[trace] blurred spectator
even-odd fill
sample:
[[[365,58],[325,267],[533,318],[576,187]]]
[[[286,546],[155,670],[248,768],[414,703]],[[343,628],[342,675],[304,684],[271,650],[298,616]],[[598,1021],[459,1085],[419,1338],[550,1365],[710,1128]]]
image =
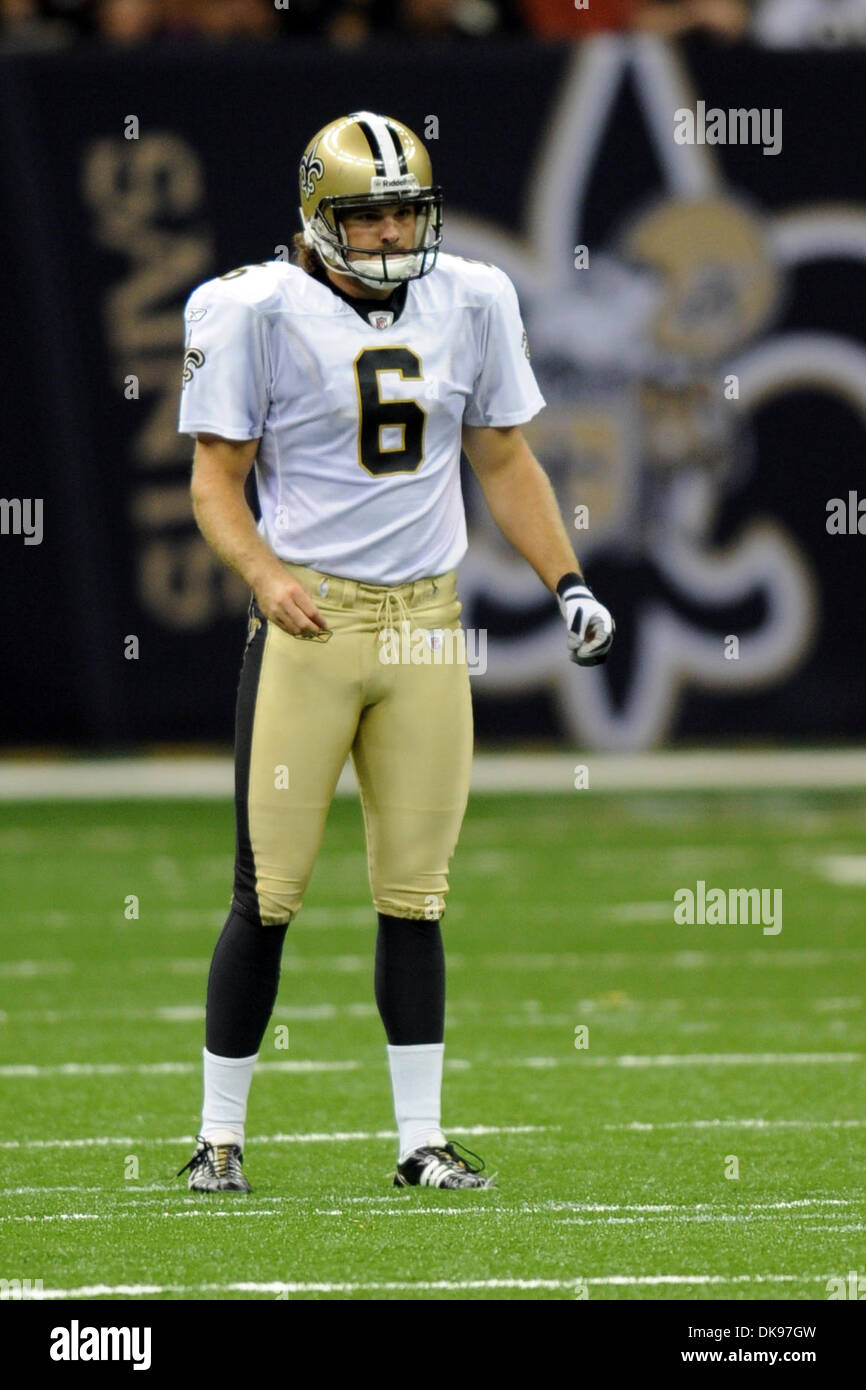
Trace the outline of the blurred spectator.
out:
[[[163,19],[163,32],[166,37],[179,38],[193,35],[220,41],[235,38],[267,38],[277,32],[278,22],[276,10],[272,0],[161,0]]]
[[[353,46],[374,37],[413,38],[439,40],[488,37],[514,27],[516,21],[509,4],[494,0],[342,0],[327,24],[327,35],[331,41],[343,47]]]
[[[64,18],[45,14],[38,0],[0,0],[0,52],[5,53],[36,51],[63,47],[76,40],[77,32],[74,23]]]
[[[749,5],[743,0],[666,0],[646,0],[636,8],[634,24],[636,28],[655,33],[664,37],[671,37],[697,30],[730,40],[739,39],[747,33],[750,16]]]
[[[146,42],[156,37],[159,31],[161,15],[157,0],[97,0],[94,9],[95,30],[98,37],[113,43],[130,44]]]
[[[234,38],[289,39],[319,35],[344,48],[380,38],[445,40],[489,37],[526,32],[543,39],[576,39],[600,32],[643,31],[670,38],[697,30],[733,40],[748,32],[750,6],[758,7],[753,32],[763,43],[780,46],[838,42],[866,42],[866,0],[590,0],[586,9],[576,9],[573,0],[289,0],[288,7],[277,9],[273,0],[0,0],[0,46],[5,51],[55,47],[92,35],[116,44],[131,45],[157,38],[229,40]]]
[[[847,44],[866,45],[866,0],[759,0],[752,33],[757,40],[769,47],[792,48],[810,46],[839,46]]]
[[[349,0],[339,6],[327,24],[327,35],[331,42],[340,47],[349,48],[365,42],[371,37],[374,28],[373,15],[373,6],[369,0]]]
[[[395,7],[394,26],[396,33],[411,36],[436,38],[443,37],[486,37],[498,30],[500,17],[496,5],[490,0],[399,0]]]
[[[744,0],[591,0],[586,9],[576,9],[573,4],[551,4],[550,0],[521,0],[523,13],[528,27],[533,34],[545,38],[578,38],[601,32],[638,30],[657,34],[663,37],[674,37],[697,30],[707,32],[726,39],[737,39],[747,31],[750,10]]]
[[[206,37],[221,40],[237,37],[263,38],[272,35],[277,27],[276,10],[271,0],[202,0],[199,10],[199,32]]]
[[[608,30],[627,30],[631,25],[639,0],[591,0],[588,9],[577,9],[571,4],[551,4],[549,0],[521,0],[522,11],[528,28],[533,35],[543,38],[577,38]]]

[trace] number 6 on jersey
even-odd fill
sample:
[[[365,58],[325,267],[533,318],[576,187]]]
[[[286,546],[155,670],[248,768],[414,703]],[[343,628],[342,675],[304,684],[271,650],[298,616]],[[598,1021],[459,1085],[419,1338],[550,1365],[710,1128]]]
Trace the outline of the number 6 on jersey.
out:
[[[362,467],[373,476],[416,472],[423,461],[426,412],[414,399],[382,401],[378,374],[385,371],[398,372],[401,379],[422,380],[420,358],[407,347],[364,348],[355,359],[354,366],[359,405],[358,457]],[[382,431],[387,428],[400,431],[399,443],[387,446],[383,443]]]

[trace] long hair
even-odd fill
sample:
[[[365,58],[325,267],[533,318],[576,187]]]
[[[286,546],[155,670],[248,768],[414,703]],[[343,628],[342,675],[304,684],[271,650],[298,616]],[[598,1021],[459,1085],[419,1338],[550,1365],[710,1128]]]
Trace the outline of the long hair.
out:
[[[292,245],[291,262],[299,267],[307,273],[311,275],[321,274],[325,267],[317,251],[305,243],[301,232],[296,232],[293,237]]]

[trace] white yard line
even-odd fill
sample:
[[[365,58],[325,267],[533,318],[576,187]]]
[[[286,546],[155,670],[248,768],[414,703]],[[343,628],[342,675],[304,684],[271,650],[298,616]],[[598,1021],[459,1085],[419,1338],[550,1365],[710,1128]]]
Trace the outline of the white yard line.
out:
[[[264,1211],[256,1209],[227,1209],[223,1207],[207,1207],[196,1211],[142,1212],[121,1209],[103,1213],[64,1213],[36,1215],[20,1215],[0,1216],[0,1223],[13,1224],[28,1224],[61,1221],[113,1221],[119,1219],[131,1219],[144,1216],[149,1220],[156,1216],[163,1219],[246,1217],[268,1217],[280,1215],[275,1211]]]
[[[513,952],[484,955],[473,960],[473,966],[483,970],[580,972],[598,968],[620,972],[629,969],[657,972],[729,969],[738,972],[759,968],[784,968],[811,969],[826,965],[848,964],[861,966],[866,959],[866,948],[840,947],[833,950],[807,947],[792,948],[776,945],[764,949],[749,947],[744,936],[741,949],[736,951],[687,949],[661,953],[652,947],[637,951],[581,952]],[[368,955],[320,955],[306,957],[286,955],[282,961],[283,972],[355,972],[369,969],[370,963]],[[129,972],[138,971],[144,974],[206,975],[210,957],[162,957],[130,958],[123,967]],[[452,951],[448,958],[449,968],[465,968],[466,956]],[[568,914],[560,911],[564,923]],[[703,928],[687,928],[690,933]],[[757,928],[742,928],[754,932]]]
[[[772,1221],[783,1219],[819,1221],[824,1220],[829,1213],[818,1211],[806,1213],[799,1210],[780,1212],[775,1210],[760,1212],[694,1212],[642,1213],[638,1215],[616,1216],[599,1213],[585,1216],[565,1216],[558,1218],[558,1224],[598,1225],[611,1224],[641,1224],[645,1222],[670,1223],[674,1224],[691,1223],[703,1224]],[[457,1216],[469,1215],[478,1216],[512,1217],[515,1213],[496,1207],[474,1206],[465,1208],[445,1208],[427,1207],[373,1208],[366,1214],[372,1217]],[[343,1211],[314,1211],[313,1215],[343,1216]],[[823,1229],[811,1224],[808,1230]]]
[[[45,1065],[15,1064],[0,1066],[0,1077],[10,1079],[22,1078],[33,1079],[61,1076],[93,1076],[133,1074],[138,1075],[199,1074],[202,1063],[181,1061],[143,1064],[99,1063],[69,1063]],[[325,1061],[302,1059],[292,1061],[257,1062],[256,1072],[302,1073],[343,1072],[359,1069],[362,1065],[358,1060]]]
[[[372,1217],[430,1216],[461,1217],[471,1216],[478,1217],[494,1215],[502,1217],[502,1209],[490,1208],[477,1204],[475,1198],[469,1198],[473,1205],[456,1208],[414,1207],[372,1208],[364,1215]],[[314,1210],[313,1215],[342,1217],[345,1213],[341,1210]],[[484,1198],[476,1199],[483,1204]]]
[[[525,1012],[508,1015],[504,1021],[515,1026],[558,1027],[573,1023],[576,1016],[589,1013],[612,1015],[611,1019],[640,1012],[659,1013],[681,1013],[694,1006],[682,998],[607,997],[602,995],[576,1000],[573,1013],[543,1013],[538,1000],[514,1001]],[[51,1009],[0,1009],[0,1022],[57,1023],[75,1020],[86,1021],[117,1019],[130,1022],[143,1021],[179,1023],[201,1023],[205,1017],[204,1003],[190,1003],[145,1008],[102,1007]],[[307,1005],[277,1005],[271,1017],[277,1021],[298,1022],[330,1021],[342,1016],[364,1018],[378,1016],[378,1009],[374,1002],[337,1003],[321,1002]],[[766,1002],[701,995],[700,1011],[730,1012],[734,1007],[741,1012],[761,1012],[766,1010]],[[863,1007],[862,996],[816,998],[807,1002],[810,1009],[819,1013],[853,1012]],[[499,1004],[462,997],[453,1015],[480,1014],[498,1011]],[[683,1026],[676,1019],[673,1026]]]
[[[751,1118],[727,1119],[715,1118],[666,1122],[648,1122],[634,1121],[616,1124],[607,1123],[602,1128],[612,1131],[650,1132],[663,1130],[737,1128],[764,1130],[792,1128],[841,1129],[860,1128],[866,1125],[866,1120],[860,1118],[848,1119],[816,1120]]]
[[[850,1064],[863,1060],[864,1054],[858,1052],[822,1053],[729,1053],[636,1055],[625,1055],[596,1057],[579,1052],[577,1064],[572,1056],[562,1057],[504,1058],[502,1065],[520,1066],[542,1070],[567,1065],[635,1068],[716,1065],[773,1065]]]
[[[559,1224],[572,1224],[584,1226],[607,1225],[641,1225],[647,1222],[681,1224],[733,1224],[777,1221],[784,1217],[801,1221],[811,1218],[823,1220],[825,1214],[821,1212],[809,1213],[796,1212],[776,1213],[744,1213],[713,1213],[643,1214],[639,1216],[621,1216],[575,1217],[569,1216],[561,1218]],[[808,1230],[810,1234],[825,1227],[809,1223]]]
[[[0,978],[13,979],[27,979],[42,976],[55,976],[71,973],[75,967],[73,962],[68,960],[53,959],[41,961],[25,960],[0,963]]]
[[[564,1066],[638,1068],[691,1066],[852,1064],[863,1060],[864,1054],[858,1052],[818,1053],[729,1053],[592,1056],[587,1054],[576,1060],[571,1053],[562,1056],[501,1059],[501,1065],[543,1070]],[[11,1064],[0,1066],[0,1079],[43,1079],[61,1076],[80,1077],[119,1075],[194,1075],[200,1071],[201,1063],[188,1060],[138,1064],[114,1063]],[[356,1060],[319,1061],[312,1059],[261,1061],[256,1064],[256,1073],[322,1073],[345,1072],[360,1069],[363,1064]],[[465,1069],[464,1059],[454,1059],[458,1070]]]
[[[37,1195],[42,1196],[55,1193],[87,1193],[104,1196],[125,1196],[127,1191],[137,1193],[150,1192],[166,1194],[169,1189],[163,1184],[138,1185],[132,1182],[123,1188],[81,1184],[46,1186],[33,1185],[4,1188],[0,1189],[0,1198],[10,1198],[26,1195]]]
[[[762,949],[749,948],[744,936],[742,950],[735,952],[692,949],[661,953],[651,947],[638,951],[582,952],[517,952],[482,956],[480,962],[483,968],[524,972],[530,970],[581,971],[592,968],[607,968],[618,971],[637,968],[643,971],[697,970],[704,969],[717,970],[728,968],[738,972],[758,967],[785,968],[814,968],[824,965],[859,964],[866,960],[866,948],[840,948],[833,950],[810,948],[786,948],[781,946]]]
[[[656,971],[685,970],[734,970],[769,968],[815,969],[825,965],[862,965],[866,958],[866,948],[841,948],[834,949],[769,947],[764,949],[748,948],[744,937],[742,950],[736,952],[724,951],[681,950],[661,953],[649,947],[643,951],[502,953],[482,956],[475,964],[484,970],[580,972],[592,969]],[[283,973],[361,973],[370,970],[369,955],[344,954],[322,955],[308,957],[285,955],[282,961]],[[124,967],[128,974],[195,976],[206,977],[210,957],[173,957],[169,955],[130,959]],[[0,964],[0,978],[25,978],[68,974],[78,969],[75,961],[54,959],[42,961],[27,960]],[[467,957],[457,952],[450,952],[448,960],[449,970],[464,969]]]
[[[786,1274],[724,1275],[701,1273],[692,1275],[632,1275],[620,1274],[572,1279],[534,1279],[510,1278],[467,1280],[384,1281],[370,1282],[260,1282],[244,1281],[221,1283],[181,1284],[99,1284],[43,1290],[38,1297],[50,1300],[120,1296],[139,1297],[169,1293],[176,1294],[241,1292],[276,1296],[286,1293],[336,1293],[512,1290],[577,1290],[583,1287],[725,1286],[779,1284],[825,1284],[835,1275],[810,1273]]]
[[[623,903],[597,907],[598,916],[622,923],[641,922],[674,921],[674,910],[672,900],[654,901]],[[595,852],[593,852],[593,862],[595,862]]]
[[[364,1206],[370,1215],[415,1214],[449,1214],[466,1210],[493,1217],[510,1219],[515,1216],[577,1213],[599,1217],[627,1213],[637,1217],[681,1219],[725,1219],[753,1217],[756,1213],[769,1218],[779,1214],[815,1220],[846,1216],[844,1209],[864,1206],[864,1199],[819,1197],[747,1203],[733,1210],[724,1210],[722,1203],[700,1202],[687,1204],[667,1203],[609,1203],[552,1199],[540,1202],[496,1203],[489,1206],[484,1198],[481,1205],[463,1208],[410,1205],[411,1196],[403,1192],[386,1196],[340,1196],[341,1210],[313,1208],[313,1215],[342,1215],[345,1207]],[[167,1197],[173,1201],[172,1211],[179,1201],[198,1210],[202,1198],[170,1184],[127,1188],[33,1187],[6,1189],[0,1195],[43,1195],[54,1192],[86,1192],[111,1199],[119,1198],[125,1203],[116,1210],[164,1204]],[[323,1199],[290,1195],[258,1195],[253,1193],[237,1209],[256,1211],[260,1203],[275,1208],[283,1206],[308,1206]],[[96,1217],[112,1213],[90,1213]],[[132,1201],[125,1202],[127,1195],[133,1195]],[[142,1193],[153,1194],[140,1199]]]
[[[195,1136],[156,1137],[149,1136],[99,1136],[71,1139],[32,1139],[0,1141],[0,1150],[98,1147],[160,1145],[182,1146],[195,1143]],[[266,1136],[254,1136],[254,1145],[305,1143],[360,1142],[397,1139],[397,1131],[388,1129],[372,1132],[334,1132],[282,1133]],[[518,1125],[502,1126],[477,1125],[469,1127],[451,1126],[454,1135],[523,1134],[550,1132],[559,1126]]]
[[[701,1202],[685,1204],[667,1203],[602,1203],[552,1200],[541,1204],[542,1210],[555,1210],[603,1213],[628,1212],[657,1213],[685,1213],[703,1211],[711,1212],[719,1210],[720,1203]],[[749,1203],[738,1209],[752,1211],[783,1211],[814,1207],[846,1207],[859,1205],[854,1199],[821,1197]],[[525,1204],[523,1210],[536,1211],[538,1204]]]
[[[836,854],[819,857],[811,866],[818,875],[834,885],[858,887],[866,886],[866,856],[851,854]]]
[[[114,1019],[129,1021],[144,1021],[182,1023],[201,1023],[205,1017],[205,1004],[196,1003],[153,1007],[146,1009],[104,1007],[30,1010],[0,1010],[0,1021],[56,1023],[74,1020],[88,1021]],[[309,1005],[276,1005],[271,1018],[281,1021],[320,1021],[334,1019],[341,1016],[370,1018],[379,1012],[373,1002],[340,1004],[324,1003]]]

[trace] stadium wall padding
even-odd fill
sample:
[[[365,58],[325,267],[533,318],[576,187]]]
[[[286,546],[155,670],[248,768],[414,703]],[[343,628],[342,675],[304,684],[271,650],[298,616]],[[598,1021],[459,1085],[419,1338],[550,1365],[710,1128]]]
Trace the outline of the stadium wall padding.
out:
[[[310,134],[344,110],[385,107],[425,137],[446,201],[446,250],[495,261],[517,285],[535,368],[549,407],[526,430],[553,481],[590,582],[618,619],[614,654],[606,667],[581,672],[568,662],[560,615],[538,579],[496,534],[464,459],[471,543],[460,577],[465,623],[487,633],[487,670],[472,677],[479,741],[547,739],[609,749],[698,741],[848,740],[866,734],[866,668],[862,659],[866,574],[856,505],[866,494],[866,160],[866,58],[855,53],[779,54],[743,47],[601,39],[576,47],[520,41],[331,51],[314,44],[158,45],[125,53],[99,49],[0,58],[0,165],[5,213],[0,225],[7,352],[4,411],[1,654],[5,676],[2,743],[111,749],[177,741],[229,741],[249,595],[208,552],[193,523],[187,489],[193,442],[176,434],[185,299],[195,284],[242,264],[282,255],[297,227],[296,162]],[[757,143],[677,144],[676,111],[705,108],[766,112],[783,136],[778,154]],[[26,500],[42,502],[42,538],[31,545],[16,522]],[[845,532],[828,531],[828,503],[845,500]]]

